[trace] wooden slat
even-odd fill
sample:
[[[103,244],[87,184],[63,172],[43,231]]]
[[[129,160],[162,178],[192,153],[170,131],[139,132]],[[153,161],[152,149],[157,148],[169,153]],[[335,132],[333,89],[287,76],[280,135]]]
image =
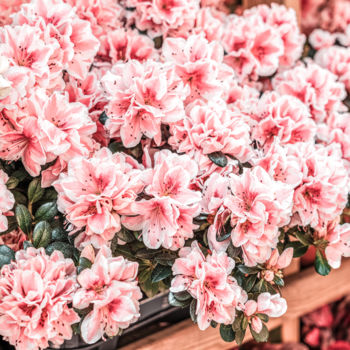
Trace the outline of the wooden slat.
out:
[[[344,260],[340,269],[332,271],[329,276],[325,277],[316,274],[313,267],[286,278],[286,287],[283,288],[283,296],[287,299],[288,305],[288,311],[284,317],[276,319],[271,319],[268,325],[268,329],[273,329],[283,324],[283,322],[294,322],[292,325],[296,331],[297,324],[295,322],[299,317],[324,305],[334,301],[345,295],[350,294],[350,259]],[[218,329],[209,328],[205,331],[200,331],[197,326],[193,324],[191,320],[185,320],[175,325],[163,330],[122,348],[119,350],[171,350],[175,349],[190,350],[227,350],[232,349],[233,344],[226,343],[219,338]],[[244,341],[251,340],[250,335]],[[291,336],[290,340],[294,340]]]

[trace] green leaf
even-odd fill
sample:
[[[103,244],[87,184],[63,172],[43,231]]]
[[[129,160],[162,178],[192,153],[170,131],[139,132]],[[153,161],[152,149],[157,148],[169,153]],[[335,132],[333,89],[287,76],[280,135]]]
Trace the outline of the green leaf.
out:
[[[45,221],[43,220],[49,221],[53,219],[57,214],[58,212],[57,208],[57,204],[54,202],[49,202],[44,204],[43,204],[39,207],[35,213],[35,219],[38,221]]]
[[[218,324],[218,323],[212,320],[210,324],[212,328],[216,328]]]
[[[255,274],[251,274],[253,275],[250,275],[246,278],[243,279],[243,288],[246,292],[250,292],[254,286],[257,279],[257,276]]]
[[[12,189],[16,188],[19,183],[20,182],[18,178],[11,176],[6,183],[7,188],[11,190]]]
[[[269,316],[265,314],[259,313],[255,315],[260,318],[263,322],[268,322],[269,320]]]
[[[16,218],[18,225],[25,234],[29,234],[31,231],[32,220],[31,217],[30,213],[26,206],[22,205],[23,204],[18,204],[16,207],[15,212]]]
[[[171,306],[180,307],[184,307],[188,305],[189,304],[187,300],[185,301],[181,301],[177,299],[176,298],[174,294],[175,293],[169,292],[168,299],[168,301]]]
[[[313,243],[313,240],[311,236],[305,233],[298,230],[296,230],[295,233],[296,236],[301,243],[307,246]]]
[[[43,198],[42,196],[42,200],[49,201],[56,201],[57,199],[58,194],[57,193],[54,188],[49,188],[47,189],[46,189]]]
[[[11,263],[11,261],[15,260],[15,254],[13,250],[6,245],[0,245],[0,268],[5,265]]]
[[[227,325],[221,324],[220,327],[220,334],[222,339],[227,342],[233,342],[235,339],[235,333],[233,330],[231,325]]]
[[[158,264],[157,264],[155,268],[153,270],[151,274],[151,279],[152,283],[155,283],[163,280],[171,275],[172,273],[171,267]]]
[[[318,250],[316,251],[315,268],[316,272],[321,275],[324,276],[328,275],[330,272],[331,268],[327,261],[327,260],[320,250]]]
[[[250,267],[243,265],[238,265],[237,267],[239,271],[243,273],[244,274],[255,274],[261,271],[259,268],[255,267]]]
[[[190,299],[193,297],[186,291],[182,291],[184,292],[179,292],[174,294],[175,298],[180,301],[185,301]]]
[[[239,256],[242,250],[240,247],[234,247],[231,241],[227,249],[227,255],[232,258],[235,258]]]
[[[38,248],[41,247],[46,247],[51,241],[51,234],[52,230],[50,224],[46,221],[39,221],[35,226],[33,232],[33,243],[34,247]]]
[[[174,262],[177,257],[176,254],[168,253],[161,253],[155,257],[155,261],[160,264],[163,265],[168,266],[172,266]]]
[[[308,245],[304,245],[304,244],[298,241],[292,241],[294,242],[289,242],[286,246],[286,248],[292,247],[293,249],[293,257],[295,258],[303,256],[307,251],[308,249]]]
[[[25,249],[25,250],[30,247],[34,247],[33,246],[32,242],[26,240],[26,241],[23,242],[23,249]]]
[[[273,281],[276,285],[283,287],[284,285],[284,280],[280,277],[275,275]]]
[[[237,332],[237,331],[241,329],[241,327],[242,321],[245,316],[243,312],[237,312],[235,319],[232,325],[233,330]]]
[[[91,268],[92,264],[92,262],[88,259],[84,257],[80,257],[79,259],[79,263],[77,264],[79,264],[77,270],[78,274],[82,273],[80,272],[87,268]]]
[[[241,345],[243,342],[245,335],[246,331],[241,329],[235,331],[235,340],[237,344],[237,345]]]
[[[19,181],[20,182],[27,178],[28,176],[29,178],[29,174],[23,169],[18,169],[20,170],[17,170],[12,173],[12,177],[14,177],[18,179]]]
[[[106,125],[105,124],[108,119],[108,117],[105,111],[104,111],[100,114],[99,119],[99,120],[102,125]]]
[[[68,237],[67,237],[68,235],[67,234],[62,227],[58,226],[59,227],[54,227],[52,230],[52,241],[63,241],[63,242],[67,241]]]
[[[27,203],[27,199],[25,195],[19,191],[17,190],[13,190],[11,191],[14,196],[15,200],[15,201],[17,204],[21,204],[26,205]]]
[[[241,328],[244,332],[247,328],[248,326],[248,318],[244,316],[242,319]]]
[[[208,154],[209,159],[215,164],[220,167],[224,167],[227,165],[228,161],[226,156],[221,152],[215,152]]]
[[[117,234],[118,238],[123,241],[123,242],[128,243],[135,241],[135,237],[133,233],[127,229],[123,227],[122,227],[120,231]]]
[[[197,316],[196,311],[197,305],[197,301],[198,300],[194,299],[191,301],[190,308],[190,314],[191,318],[194,323],[197,323]]]
[[[53,242],[46,247],[46,250],[47,254],[51,255],[55,250],[61,251],[63,254],[65,258],[72,258],[74,254],[74,248],[71,244],[64,242]]]
[[[154,258],[155,255],[157,255],[157,251],[149,249],[141,249],[136,252],[136,257],[142,259],[150,259]]]
[[[112,153],[121,152],[124,150],[124,147],[122,143],[120,142],[114,142],[110,143],[108,147],[111,151]]]
[[[8,223],[8,227],[6,231],[0,232],[0,236],[3,235],[4,235],[16,229],[17,229],[18,226],[17,221],[15,216],[9,216],[7,217]]]
[[[260,333],[256,333],[252,328],[250,324],[250,330],[253,337],[257,342],[267,342],[269,337],[269,332],[265,324],[262,325],[262,331],[261,329]]]
[[[219,242],[222,242],[230,238],[232,229],[230,224],[230,220],[227,220],[227,222],[221,228],[218,232],[216,236],[216,240]]]
[[[30,183],[28,187],[28,199],[30,203],[34,203],[40,200],[44,194],[45,190],[41,187],[40,180],[40,178],[34,178]]]

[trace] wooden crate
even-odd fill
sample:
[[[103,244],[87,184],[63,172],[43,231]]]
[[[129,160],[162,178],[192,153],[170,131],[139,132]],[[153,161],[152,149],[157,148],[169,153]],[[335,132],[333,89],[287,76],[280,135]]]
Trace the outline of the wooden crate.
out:
[[[350,259],[343,261],[342,267],[337,270],[332,270],[328,276],[324,277],[317,274],[312,267],[306,269],[286,277],[286,286],[282,289],[283,297],[287,299],[288,307],[287,313],[283,317],[275,319],[271,319],[267,325],[270,330],[281,326],[281,334],[283,342],[295,341],[299,341],[299,320],[301,316],[318,308],[324,305],[335,301],[346,295],[350,294]],[[185,320],[175,325],[153,334],[136,342],[121,348],[120,350],[173,350],[177,349],[186,350],[228,350],[233,348],[235,344],[223,342],[220,337],[218,329],[209,328],[205,331],[200,331],[197,326],[193,324],[191,320]],[[248,331],[244,342],[251,340],[251,336]],[[298,267],[298,263],[292,264],[292,270],[296,271]]]

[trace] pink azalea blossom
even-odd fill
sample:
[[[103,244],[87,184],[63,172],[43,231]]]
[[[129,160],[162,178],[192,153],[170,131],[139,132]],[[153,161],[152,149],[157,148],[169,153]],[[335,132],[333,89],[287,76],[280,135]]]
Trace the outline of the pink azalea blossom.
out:
[[[323,146],[316,147],[311,144],[298,143],[300,144],[289,145],[288,154],[296,156],[302,167],[303,178],[299,186],[295,189],[293,201],[293,219],[291,224],[305,226],[310,225],[313,227],[322,227],[335,218],[340,215],[347,202],[347,196],[349,180],[345,166],[341,159],[339,154],[328,154],[331,150]]]
[[[223,26],[225,15],[223,12],[215,10],[214,8],[208,7],[203,7],[197,12],[195,28],[192,30],[196,33],[204,33],[207,40],[210,42],[214,40],[220,40],[223,32]]]
[[[309,60],[307,65],[305,66],[301,64],[276,76],[273,81],[273,85],[276,91],[283,95],[291,95],[296,97],[302,101],[308,107],[312,117],[317,122],[323,122],[331,111],[338,111],[342,109],[341,101],[342,102],[346,95],[345,89],[343,84],[337,81],[337,77],[327,70],[322,68]]]
[[[158,146],[162,140],[161,129],[161,125],[178,121],[184,117],[184,112],[183,101],[185,97],[183,86],[176,77],[174,70],[170,65],[158,63],[154,61],[148,61],[143,64],[135,60],[130,60],[129,62],[116,64],[111,71],[106,74],[102,80],[103,85],[108,95],[109,103],[107,107],[107,114],[109,118],[106,126],[110,133],[111,137],[121,137],[123,144],[127,147],[134,147],[139,143],[143,135],[149,138],[153,138]]]
[[[230,274],[234,267],[234,261],[224,253],[214,253],[205,257],[199,247],[197,241],[194,241],[190,247],[182,248],[179,252],[179,256],[172,267],[173,273],[175,276],[172,281],[170,290],[175,293],[185,291],[191,294],[192,297],[197,300],[196,309],[197,320],[199,328],[203,330],[209,327],[211,321],[226,324],[230,324],[235,320],[235,307],[247,297],[245,293]]]
[[[74,225],[75,229],[84,229],[77,237],[75,241],[76,246],[81,247],[91,244],[98,248],[110,241],[120,229],[120,215],[125,213],[130,214],[130,208],[143,186],[140,180],[140,171],[136,162],[131,158],[121,153],[112,154],[107,148],[102,148],[89,159],[81,157],[77,157],[71,160],[68,164],[68,174],[62,173],[54,185],[58,193],[58,207],[61,212],[66,214],[67,220]]]
[[[278,249],[273,250],[269,259],[265,264],[265,269],[262,274],[263,278],[268,282],[272,282],[276,274],[280,276],[280,271],[290,265],[291,262],[293,257],[293,248],[287,248],[281,253],[283,254],[279,254]]]
[[[8,233],[0,235],[0,245],[4,244],[11,248],[15,252],[19,250],[23,249],[23,242],[27,240],[27,236],[18,228],[18,229],[12,231]]]
[[[18,11],[21,5],[26,2],[29,2],[29,0],[7,0],[5,1],[0,3],[0,26],[7,25],[5,24],[9,24],[13,21],[10,15]]]
[[[225,198],[224,204],[231,212],[231,226],[233,227],[231,235],[232,242],[234,246],[242,246],[246,265],[253,265],[264,262],[270,257],[271,249],[276,247],[279,235],[278,228],[288,224],[290,220],[292,206],[293,190],[291,186],[283,183],[274,181],[261,167],[256,167],[251,170],[249,169],[244,172],[242,176],[232,175],[230,179],[230,187],[232,194]]]
[[[280,96],[274,92],[269,93],[265,93],[259,100],[255,110],[253,113],[253,118],[256,119],[257,123],[253,130],[253,137],[262,145],[271,144],[277,136],[281,144],[301,142],[308,142],[314,139],[316,132],[316,127],[315,122],[311,119],[310,114],[306,106],[295,97],[286,95]]]
[[[338,46],[330,46],[332,47],[325,48],[317,52],[315,56],[315,62],[322,67],[327,69],[338,77],[339,81],[343,83],[348,91],[350,91],[350,75],[349,71],[350,63],[350,48],[345,48]]]
[[[176,73],[180,78],[187,89],[189,89],[189,95],[186,100],[187,103],[199,98],[205,100],[213,99],[221,96],[230,79],[235,78],[232,69],[223,63],[223,57],[224,53],[223,48],[218,42],[214,41],[209,43],[202,34],[188,36],[188,39],[178,38],[167,38],[164,42],[162,48],[162,55],[166,61],[174,64]]]
[[[59,346],[66,340],[71,339],[73,334],[71,326],[81,319],[71,306],[73,295],[77,287],[75,276],[75,267],[72,259],[64,259],[62,252],[56,251],[49,257],[43,248],[38,249],[28,248],[26,251],[22,250],[17,252],[15,261],[8,265],[4,265],[0,272],[0,334],[11,344],[19,350],[26,350],[31,349],[36,350],[47,348],[50,342],[55,346]]]
[[[8,59],[4,56],[1,56],[0,54],[0,100],[4,99],[6,97],[10,94],[11,88],[11,82],[7,80],[4,76],[8,70],[9,68],[9,63]]]
[[[317,29],[313,30],[308,39],[312,47],[317,50],[330,47],[335,43],[336,38],[333,34],[321,29]]]
[[[13,195],[7,188],[6,183],[8,180],[8,176],[4,171],[0,170],[0,232],[5,232],[8,228],[8,222],[6,216],[6,215],[13,207],[15,203],[15,200]],[[4,236],[0,236],[0,241],[1,239]]]
[[[246,162],[252,154],[250,134],[250,129],[248,125],[239,113],[232,112],[222,100],[214,100],[207,103],[197,101],[189,106],[186,111],[187,115],[185,119],[171,125],[170,130],[172,135],[168,141],[170,145],[180,153],[186,153],[199,164],[200,173],[207,173],[212,166],[212,162],[208,159],[208,154],[216,152],[221,152],[236,158],[242,162]]]
[[[73,299],[73,304],[75,308],[82,309],[92,306],[92,311],[87,314],[84,318],[81,325],[81,334],[84,341],[89,344],[95,343],[105,334],[110,337],[116,336],[120,329],[125,329],[139,318],[139,300],[142,296],[141,290],[137,285],[136,279],[139,265],[135,262],[130,262],[121,256],[117,257],[113,257],[109,248],[102,246],[91,268],[83,270],[77,277],[80,287],[76,292]]]
[[[178,155],[164,149],[155,155],[154,164],[153,168],[145,170],[144,175],[144,180],[147,185],[144,193],[152,198],[134,202],[131,209],[137,216],[124,217],[122,222],[124,226],[134,231],[142,230],[142,236],[144,244],[149,248],[156,249],[162,246],[168,249],[176,250],[184,246],[185,240],[193,237],[193,229],[197,227],[193,223],[193,218],[199,214],[200,210],[199,203],[201,199],[201,193],[191,189],[191,184],[197,175],[198,169],[197,164],[186,155]]]
[[[142,31],[146,30],[148,34],[151,38],[164,35],[165,36],[169,35],[173,31],[177,31],[183,26],[191,28],[193,26],[197,12],[199,8],[199,0],[130,0],[126,0],[126,7],[136,8],[132,16],[137,28]]]

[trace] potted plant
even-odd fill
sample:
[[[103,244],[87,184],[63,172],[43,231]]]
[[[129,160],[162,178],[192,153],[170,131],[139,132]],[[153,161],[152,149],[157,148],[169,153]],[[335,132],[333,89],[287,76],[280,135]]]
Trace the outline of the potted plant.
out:
[[[280,293],[284,283],[282,270],[296,257],[304,255],[310,245],[315,247],[315,269],[323,275],[340,266],[341,256],[349,256],[350,227],[341,216],[347,205],[349,188],[347,107],[343,102],[347,94],[343,79],[330,72],[331,53],[318,52],[313,62],[310,42],[316,49],[321,40],[317,33],[310,37],[304,52],[305,36],[300,32],[294,11],[281,5],[259,6],[234,16],[224,2],[197,1],[129,1],[29,0],[1,5],[0,54],[0,336],[19,350],[54,348],[108,349],[116,347],[117,337],[140,318],[141,322],[172,305],[189,309],[190,316],[201,330],[218,326],[223,339],[241,344],[248,328],[257,341],[268,340],[268,318],[282,316],[288,307]]]

